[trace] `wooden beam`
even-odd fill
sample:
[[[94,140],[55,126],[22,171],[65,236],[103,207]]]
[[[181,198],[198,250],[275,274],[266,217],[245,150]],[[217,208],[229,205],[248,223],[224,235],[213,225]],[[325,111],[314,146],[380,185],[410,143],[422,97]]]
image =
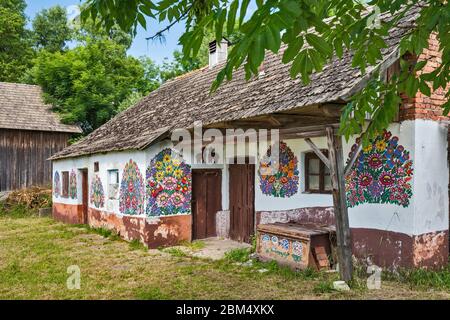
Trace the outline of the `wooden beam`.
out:
[[[304,139],[314,152],[322,161],[329,169],[330,167],[330,162],[329,160],[322,152],[312,141],[310,138],[306,138]]]
[[[326,136],[326,131],[322,130],[320,131],[312,131],[296,133],[280,133],[280,139],[292,139],[307,138],[322,137]]]
[[[344,172],[344,176],[347,176],[350,172],[352,168],[352,167],[360,153],[362,149],[362,142],[361,139],[357,146],[357,148],[350,159],[350,160],[345,167]]]
[[[283,129],[280,129],[280,134],[291,134],[291,133],[295,134],[313,132],[319,132],[317,131],[323,132],[323,136],[326,136],[326,128],[330,127],[335,128],[339,128],[339,124],[337,123],[329,123],[331,124],[312,125],[304,126],[300,126]]]
[[[344,167],[342,141],[341,137],[335,137],[335,130],[331,127],[326,128],[329,153],[330,170],[334,208],[335,221],[336,225],[337,247],[339,269],[341,280],[348,281],[352,279],[353,268],[352,263],[351,236],[349,225],[348,213],[346,200],[344,176]]]
[[[345,105],[346,104],[323,104],[318,106],[318,110],[326,116],[328,117],[332,117],[339,118],[341,115],[341,111]]]

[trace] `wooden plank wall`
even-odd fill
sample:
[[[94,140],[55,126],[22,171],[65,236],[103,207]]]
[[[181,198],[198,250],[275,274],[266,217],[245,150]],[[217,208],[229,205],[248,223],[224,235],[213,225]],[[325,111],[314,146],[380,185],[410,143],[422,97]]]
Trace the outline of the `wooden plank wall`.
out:
[[[20,130],[0,129],[0,192],[38,185],[50,185],[52,180],[52,170],[51,161],[46,160],[51,156],[65,147],[71,134],[65,133]]]

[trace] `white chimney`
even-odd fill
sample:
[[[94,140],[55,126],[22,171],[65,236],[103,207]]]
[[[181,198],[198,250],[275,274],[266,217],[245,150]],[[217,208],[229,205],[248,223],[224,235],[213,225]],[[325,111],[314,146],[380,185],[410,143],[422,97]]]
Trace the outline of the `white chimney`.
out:
[[[223,38],[221,42],[218,45],[216,40],[213,41],[209,43],[209,68],[213,68],[216,65],[221,62],[226,61],[227,57],[229,41],[227,39]]]

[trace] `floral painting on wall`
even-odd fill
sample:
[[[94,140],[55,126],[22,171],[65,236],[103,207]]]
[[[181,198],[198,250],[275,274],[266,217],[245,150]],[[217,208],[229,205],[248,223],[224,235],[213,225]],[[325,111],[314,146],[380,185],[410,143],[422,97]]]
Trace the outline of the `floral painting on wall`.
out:
[[[267,174],[271,164],[271,151],[272,147],[270,147],[260,162],[259,177],[260,175],[260,188],[263,194],[278,197],[290,197],[298,192],[299,177],[298,162],[297,158],[285,142],[280,141],[279,148],[279,158],[278,171],[274,174]]]
[[[92,180],[91,182],[90,193],[90,201],[96,208],[100,208],[104,206],[104,200],[105,198],[103,186],[100,177],[97,175],[95,175]]]
[[[69,194],[70,198],[75,199],[77,199],[77,178],[76,173],[73,169],[70,174],[69,183]]]
[[[181,157],[170,149],[166,148],[156,155],[151,161],[146,173],[147,206],[146,211],[147,215],[152,216],[183,214],[191,214],[192,180],[192,176],[191,167],[183,161]]]
[[[58,198],[61,194],[61,187],[60,176],[58,171],[55,171],[54,177],[53,188],[53,192],[55,197]]]
[[[346,191],[348,206],[353,207],[363,203],[387,203],[399,205],[406,208],[409,205],[412,194],[411,182],[413,173],[413,164],[410,158],[410,154],[403,146],[399,144],[399,138],[395,136],[389,131],[384,130],[382,134],[370,141],[370,144],[364,147],[354,164],[350,173],[346,178]],[[349,160],[357,149],[357,144],[353,145],[349,156]]]
[[[122,176],[120,190],[119,205],[119,209],[122,214],[135,215],[140,215],[144,214],[144,184],[142,175],[135,161],[130,160],[125,166]]]

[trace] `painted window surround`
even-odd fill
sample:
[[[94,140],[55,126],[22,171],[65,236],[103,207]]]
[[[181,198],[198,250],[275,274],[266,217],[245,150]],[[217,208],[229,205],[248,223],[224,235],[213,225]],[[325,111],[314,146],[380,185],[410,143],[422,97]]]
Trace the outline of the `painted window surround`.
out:
[[[393,135],[397,135],[401,144],[410,151],[414,167],[414,173],[412,182],[413,192],[409,207],[405,208],[392,204],[361,204],[349,210],[350,227],[355,228],[367,228],[399,232],[411,235],[417,235],[430,232],[448,229],[448,199],[447,186],[449,181],[448,176],[446,129],[437,122],[426,120],[408,120],[401,123],[392,123],[388,129]],[[81,204],[81,173],[78,169],[89,168],[88,178],[90,183],[94,174],[99,175],[106,193],[108,178],[108,170],[117,169],[121,179],[125,164],[131,159],[137,163],[141,174],[145,174],[146,167],[154,156],[163,149],[172,145],[169,141],[164,141],[150,147],[144,151],[135,151],[117,152],[70,159],[64,159],[53,162],[53,176],[55,172],[76,170],[78,195],[77,199],[52,197],[54,202],[77,205]],[[255,173],[255,211],[272,211],[311,207],[328,207],[333,205],[332,196],[328,194],[311,194],[305,193],[305,181],[304,154],[311,150],[303,139],[285,140],[299,160],[299,193],[289,198],[277,198],[262,194],[259,185],[259,176]],[[216,165],[194,164],[191,169],[214,168],[222,170],[222,204],[223,210],[228,210],[229,206],[228,185],[229,181],[227,165]],[[119,209],[119,200],[113,200],[105,198],[105,206],[101,210],[121,216]],[[354,142],[354,138],[347,142],[343,138],[344,152],[346,158]],[[327,148],[325,137],[311,139],[320,148]],[[94,173],[94,162],[100,162],[100,169],[99,173]]]

